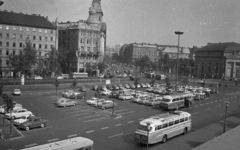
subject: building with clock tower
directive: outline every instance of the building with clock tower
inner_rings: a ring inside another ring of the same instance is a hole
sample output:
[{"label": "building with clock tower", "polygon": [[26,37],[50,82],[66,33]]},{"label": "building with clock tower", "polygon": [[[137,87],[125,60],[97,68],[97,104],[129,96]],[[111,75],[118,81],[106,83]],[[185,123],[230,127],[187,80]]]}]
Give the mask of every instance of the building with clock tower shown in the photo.
[{"label": "building with clock tower", "polygon": [[107,27],[105,22],[103,22],[103,13],[101,7],[101,0],[93,0],[90,8],[89,9],[89,15],[87,20],[81,20],[74,22],[58,22],[57,25],[59,33],[59,48],[62,47],[69,51],[69,59],[68,72],[64,73],[79,72],[88,72],[90,76],[98,74],[97,64],[103,61],[103,59],[106,47],[106,33]]}]

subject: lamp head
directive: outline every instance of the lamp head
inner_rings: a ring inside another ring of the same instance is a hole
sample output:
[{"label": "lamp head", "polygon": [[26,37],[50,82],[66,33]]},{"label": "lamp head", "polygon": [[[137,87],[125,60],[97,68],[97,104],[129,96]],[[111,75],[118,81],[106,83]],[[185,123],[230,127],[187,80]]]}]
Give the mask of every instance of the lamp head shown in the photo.
[{"label": "lamp head", "polygon": [[225,101],[225,103],[228,107],[228,105],[230,102],[229,101]]},{"label": "lamp head", "polygon": [[4,2],[2,1],[0,1],[0,6],[3,5]]},{"label": "lamp head", "polygon": [[175,31],[175,34],[180,35],[181,35],[185,32],[179,31]]}]

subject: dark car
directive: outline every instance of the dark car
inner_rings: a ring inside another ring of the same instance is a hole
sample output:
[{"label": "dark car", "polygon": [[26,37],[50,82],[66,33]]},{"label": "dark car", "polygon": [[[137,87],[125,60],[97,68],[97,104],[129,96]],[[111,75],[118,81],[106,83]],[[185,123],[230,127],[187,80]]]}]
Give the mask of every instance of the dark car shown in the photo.
[{"label": "dark car", "polygon": [[113,89],[115,90],[119,90],[119,87],[117,85],[113,85]]},{"label": "dark car", "polygon": [[107,85],[107,89],[112,90],[113,90],[113,89],[112,85]]},{"label": "dark car", "polygon": [[41,127],[42,128],[46,126],[48,121],[44,119],[43,119],[40,117],[31,117],[25,122],[20,124],[18,128],[28,130],[31,128]]},{"label": "dark car", "polygon": [[92,88],[92,90],[93,90],[97,91],[98,89],[98,85],[94,85]]},{"label": "dark car", "polygon": [[87,92],[87,88],[85,86],[81,86],[79,90],[79,91],[86,92]]}]

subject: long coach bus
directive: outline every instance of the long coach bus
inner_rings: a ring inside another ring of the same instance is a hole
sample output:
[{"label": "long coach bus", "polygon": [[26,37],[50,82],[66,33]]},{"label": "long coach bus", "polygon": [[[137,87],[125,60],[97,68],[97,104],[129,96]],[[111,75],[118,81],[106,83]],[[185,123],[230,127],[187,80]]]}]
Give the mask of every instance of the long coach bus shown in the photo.
[{"label": "long coach bus", "polygon": [[188,113],[183,111],[174,111],[176,112],[171,112],[154,116],[151,117],[147,119],[140,121],[139,125],[135,133],[135,141],[138,143],[147,144],[154,144],[160,142],[166,143],[167,139],[171,138],[180,134],[185,134],[190,130],[192,125],[191,118],[191,114]]},{"label": "long coach bus", "polygon": [[94,150],[93,145],[94,142],[91,140],[87,138],[81,137],[74,137],[76,138],[72,138],[60,141],[50,143],[33,147],[27,148],[22,150]]},{"label": "long coach bus", "polygon": [[70,74],[70,78],[74,78],[72,79],[77,78],[82,78],[80,79],[88,78],[88,73],[84,72],[79,73],[73,72],[75,73]]},{"label": "long coach bus", "polygon": [[165,109],[163,110],[167,110],[176,109],[177,110],[182,107],[190,107],[194,102],[194,95],[191,93],[180,93],[176,94],[163,96],[163,99],[160,104],[160,108]]}]

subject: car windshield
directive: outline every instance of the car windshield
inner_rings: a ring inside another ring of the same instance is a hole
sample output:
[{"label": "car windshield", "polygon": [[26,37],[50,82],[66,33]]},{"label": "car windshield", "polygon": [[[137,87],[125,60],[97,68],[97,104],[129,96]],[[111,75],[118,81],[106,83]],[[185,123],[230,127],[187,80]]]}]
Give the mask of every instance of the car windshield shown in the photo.
[{"label": "car windshield", "polygon": [[170,102],[170,99],[167,99],[165,98],[161,101],[166,102]]}]

